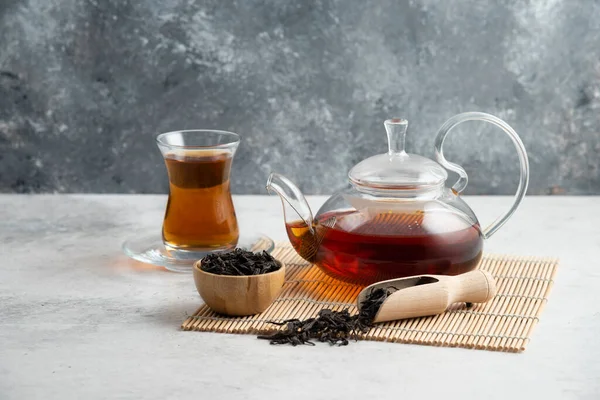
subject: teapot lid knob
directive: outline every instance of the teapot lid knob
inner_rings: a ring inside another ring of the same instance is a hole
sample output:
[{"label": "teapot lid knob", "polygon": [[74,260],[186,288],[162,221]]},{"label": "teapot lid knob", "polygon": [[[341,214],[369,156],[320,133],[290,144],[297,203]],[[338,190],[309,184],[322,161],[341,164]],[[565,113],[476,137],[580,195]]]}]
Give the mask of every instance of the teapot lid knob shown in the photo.
[{"label": "teapot lid knob", "polygon": [[448,175],[445,169],[433,160],[414,154],[408,154],[405,150],[405,142],[408,124],[407,119],[393,118],[384,122],[388,140],[388,152],[370,157],[360,162],[350,170],[348,175],[351,182],[354,186],[370,191],[391,190],[396,191],[418,190],[442,187]]},{"label": "teapot lid knob", "polygon": [[388,153],[390,156],[402,154],[406,154],[405,149],[405,142],[407,129],[408,125],[408,121],[404,119],[398,118],[393,118],[385,121],[384,124],[386,130],[388,141]]}]

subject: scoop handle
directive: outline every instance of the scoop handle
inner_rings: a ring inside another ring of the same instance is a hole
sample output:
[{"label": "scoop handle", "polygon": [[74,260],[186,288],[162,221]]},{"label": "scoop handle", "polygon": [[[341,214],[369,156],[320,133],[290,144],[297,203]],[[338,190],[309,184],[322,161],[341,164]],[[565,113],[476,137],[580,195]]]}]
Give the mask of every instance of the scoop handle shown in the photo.
[{"label": "scoop handle", "polygon": [[481,270],[477,270],[448,278],[449,292],[449,304],[458,302],[485,303],[495,296],[497,290],[495,281],[493,277],[489,272]]}]

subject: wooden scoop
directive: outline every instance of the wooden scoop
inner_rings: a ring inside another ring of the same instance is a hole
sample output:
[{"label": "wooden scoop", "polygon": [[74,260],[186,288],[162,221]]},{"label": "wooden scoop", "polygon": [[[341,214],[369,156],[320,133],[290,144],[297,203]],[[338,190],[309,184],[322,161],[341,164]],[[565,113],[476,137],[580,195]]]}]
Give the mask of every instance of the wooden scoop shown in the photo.
[{"label": "wooden scoop", "polygon": [[495,296],[496,292],[495,280],[488,271],[476,270],[456,276],[432,275],[423,275],[405,278],[388,280],[376,283],[367,287],[360,292],[357,299],[357,304],[359,311],[363,302],[371,291],[380,288],[394,288],[398,290],[389,295],[384,301],[374,319],[374,323],[441,314],[452,304],[458,302],[481,303],[487,302]]}]

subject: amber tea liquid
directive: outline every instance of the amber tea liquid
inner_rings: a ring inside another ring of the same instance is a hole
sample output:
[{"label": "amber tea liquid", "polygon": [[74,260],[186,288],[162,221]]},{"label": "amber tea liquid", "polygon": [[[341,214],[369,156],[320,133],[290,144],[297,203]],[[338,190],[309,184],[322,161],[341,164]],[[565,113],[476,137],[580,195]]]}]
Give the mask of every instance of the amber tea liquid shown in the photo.
[{"label": "amber tea liquid", "polygon": [[166,154],[165,160],[170,182],[170,192],[163,224],[163,240],[167,246],[179,249],[210,249],[234,247],[237,243],[239,233],[236,216],[231,196],[229,179],[232,157],[230,153],[211,150],[187,151],[184,155],[176,154]]},{"label": "amber tea liquid", "polygon": [[[307,225],[302,222],[287,224],[287,231],[293,246],[300,255],[317,264],[329,275],[348,282],[367,285],[378,281],[414,275],[429,274],[455,275],[470,271],[476,268],[482,256],[483,237],[478,224],[471,225],[455,214],[448,213],[440,218],[440,212],[430,216],[430,221],[423,212],[405,213],[383,213],[365,218],[355,211],[345,214],[323,214],[314,224],[316,235],[310,233]],[[329,226],[324,222],[334,215],[336,219],[335,225]]]}]

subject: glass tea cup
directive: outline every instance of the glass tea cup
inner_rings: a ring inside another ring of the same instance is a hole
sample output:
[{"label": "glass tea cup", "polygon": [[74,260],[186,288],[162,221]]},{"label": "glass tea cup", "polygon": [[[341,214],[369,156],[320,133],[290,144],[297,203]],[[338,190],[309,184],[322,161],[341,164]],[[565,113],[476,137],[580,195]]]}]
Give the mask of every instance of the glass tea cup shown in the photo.
[{"label": "glass tea cup", "polygon": [[230,174],[232,161],[240,142],[240,137],[234,133],[217,130],[180,130],[161,134],[156,137],[157,144],[163,156],[169,178],[169,194],[162,224],[162,234],[158,235],[158,229],[146,235],[135,234],[123,242],[122,249],[125,254],[136,261],[161,267],[174,272],[191,273],[196,262],[208,254],[237,248],[257,252],[272,252],[275,246],[274,241],[266,235],[252,230],[240,232],[230,189]]},{"label": "glass tea cup", "polygon": [[236,133],[214,130],[184,130],[164,133],[157,136],[156,141],[165,161],[169,180],[169,194],[162,227],[162,240],[167,249],[179,252],[203,253],[230,249],[236,246],[239,236],[239,229],[230,189],[230,173],[232,161],[240,142],[240,137]]}]

